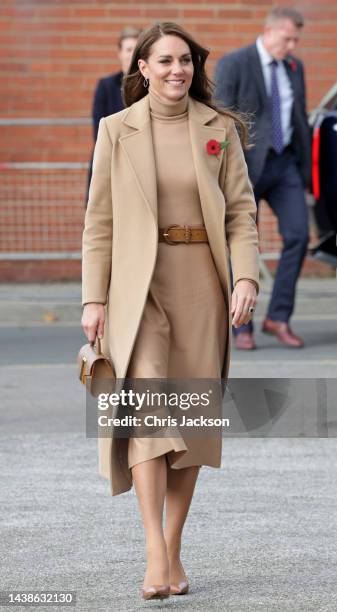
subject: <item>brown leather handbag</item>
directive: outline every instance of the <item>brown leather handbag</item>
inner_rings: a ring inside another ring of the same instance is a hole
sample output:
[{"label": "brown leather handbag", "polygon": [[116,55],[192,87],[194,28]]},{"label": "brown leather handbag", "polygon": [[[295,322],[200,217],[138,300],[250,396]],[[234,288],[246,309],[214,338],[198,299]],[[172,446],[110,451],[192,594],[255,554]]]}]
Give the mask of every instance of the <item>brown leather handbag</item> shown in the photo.
[{"label": "brown leather handbag", "polygon": [[115,371],[113,365],[107,357],[102,354],[100,339],[97,337],[95,341],[82,346],[78,354],[78,375],[80,380],[87,388],[91,395],[97,397],[100,392],[113,392],[115,387],[116,380]]}]

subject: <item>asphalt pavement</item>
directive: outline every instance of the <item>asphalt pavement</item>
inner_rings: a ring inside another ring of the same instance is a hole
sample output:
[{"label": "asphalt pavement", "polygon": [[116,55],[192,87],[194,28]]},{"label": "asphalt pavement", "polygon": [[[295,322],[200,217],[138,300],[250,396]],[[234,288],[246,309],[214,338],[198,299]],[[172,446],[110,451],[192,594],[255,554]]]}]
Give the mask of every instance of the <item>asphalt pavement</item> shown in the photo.
[{"label": "asphalt pavement", "polygon": [[[76,354],[84,339],[81,327],[80,285],[76,283],[37,285],[0,285],[1,405],[1,494],[0,591],[76,591],[76,610],[97,612],[164,608],[198,610],[202,609],[241,612],[335,611],[337,607],[337,562],[336,417],[332,415],[326,436],[307,437],[300,429],[292,436],[268,437],[227,437],[223,441],[222,464],[220,470],[204,466],[201,470],[184,534],[182,560],[191,585],[190,594],[156,603],[142,601],[139,594],[145,570],[144,539],[134,489],[116,497],[110,497],[108,482],[97,474],[97,440],[85,437],[85,392],[76,378]],[[301,279],[292,324],[295,332],[304,337],[307,346],[299,350],[282,348],[274,338],[261,334],[260,327],[270,293],[269,284],[263,284],[255,320],[258,349],[250,353],[233,350],[230,377],[242,380],[251,378],[292,379],[325,380],[330,410],[335,410],[334,384],[337,378],[337,287],[335,279]],[[32,610],[64,610],[65,606],[25,607]]]}]

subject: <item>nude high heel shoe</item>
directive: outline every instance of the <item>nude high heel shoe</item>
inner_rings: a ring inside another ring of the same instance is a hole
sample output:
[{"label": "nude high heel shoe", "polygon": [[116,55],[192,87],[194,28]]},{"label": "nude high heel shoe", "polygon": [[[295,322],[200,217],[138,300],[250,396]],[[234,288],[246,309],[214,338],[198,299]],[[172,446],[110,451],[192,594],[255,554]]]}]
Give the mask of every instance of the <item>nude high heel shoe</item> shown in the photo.
[{"label": "nude high heel shoe", "polygon": [[170,593],[170,585],[153,585],[151,586],[146,588],[142,588],[142,598],[146,600],[155,599],[164,599],[169,597]]},{"label": "nude high heel shoe", "polygon": [[187,581],[182,581],[177,584],[171,584],[170,587],[170,594],[173,595],[180,595],[187,594],[189,590],[189,585]]}]

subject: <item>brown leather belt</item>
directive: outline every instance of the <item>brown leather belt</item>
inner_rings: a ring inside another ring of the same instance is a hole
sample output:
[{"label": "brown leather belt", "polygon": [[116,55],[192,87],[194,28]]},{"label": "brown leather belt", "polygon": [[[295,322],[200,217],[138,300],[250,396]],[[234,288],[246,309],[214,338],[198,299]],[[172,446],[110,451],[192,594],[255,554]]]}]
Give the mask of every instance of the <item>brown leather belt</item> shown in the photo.
[{"label": "brown leather belt", "polygon": [[203,243],[208,242],[208,238],[206,228],[202,227],[194,228],[187,226],[172,225],[165,228],[159,228],[158,231],[159,239],[158,237],[159,242],[165,242],[168,244],[175,245],[181,243],[189,244],[190,243]]}]

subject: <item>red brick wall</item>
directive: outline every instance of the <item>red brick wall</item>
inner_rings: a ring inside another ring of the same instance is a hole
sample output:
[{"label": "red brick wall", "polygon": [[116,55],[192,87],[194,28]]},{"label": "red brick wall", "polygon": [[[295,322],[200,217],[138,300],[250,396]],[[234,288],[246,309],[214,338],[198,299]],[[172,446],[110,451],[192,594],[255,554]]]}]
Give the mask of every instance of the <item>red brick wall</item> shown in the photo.
[{"label": "red brick wall", "polygon": [[[90,116],[93,92],[98,78],[119,69],[115,57],[117,35],[125,25],[147,26],[156,20],[171,20],[180,23],[211,51],[208,64],[209,74],[212,78],[216,61],[222,54],[253,41],[261,30],[263,19],[273,2],[266,0],[207,2],[196,0],[113,2],[97,0],[90,3],[80,0],[2,0],[0,10],[0,89],[0,118],[85,118]],[[313,108],[337,79],[337,0],[304,0],[292,4],[304,13],[306,22],[298,52],[306,64],[309,108]],[[37,161],[88,161],[92,145],[90,125],[62,126],[1,126],[0,162]],[[326,265],[308,266],[308,273],[331,271]],[[18,264],[0,264],[0,280],[3,276],[2,270],[12,266],[14,276]],[[78,197],[77,207],[81,206],[85,186]],[[53,195],[45,188],[44,197],[53,199]],[[263,244],[264,225],[259,233]],[[34,267],[30,266],[30,275],[34,278]],[[78,209],[73,224],[78,223]],[[41,175],[41,186],[45,181]],[[47,271],[49,264],[43,264]],[[3,181],[3,170],[0,176]]]}]

